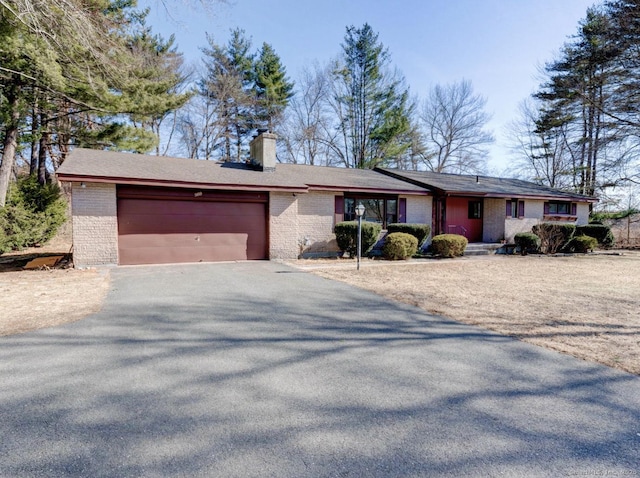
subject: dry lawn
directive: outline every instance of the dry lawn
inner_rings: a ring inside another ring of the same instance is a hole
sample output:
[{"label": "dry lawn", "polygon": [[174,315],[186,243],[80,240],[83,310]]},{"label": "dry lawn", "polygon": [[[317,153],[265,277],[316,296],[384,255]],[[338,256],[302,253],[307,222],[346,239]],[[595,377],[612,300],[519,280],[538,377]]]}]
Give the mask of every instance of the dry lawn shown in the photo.
[{"label": "dry lawn", "polygon": [[0,336],[23,332],[62,324],[79,320],[99,310],[108,290],[109,280],[108,270],[53,269],[36,271],[12,271],[0,273],[0,295],[2,299],[2,307],[0,315]]},{"label": "dry lawn", "polygon": [[338,280],[464,323],[473,324],[541,346],[640,375],[640,252],[626,252],[622,255],[594,255],[559,257],[535,256],[491,256],[417,262],[387,265],[381,262],[364,261],[359,273],[352,261],[297,261],[296,265],[327,278]]}]

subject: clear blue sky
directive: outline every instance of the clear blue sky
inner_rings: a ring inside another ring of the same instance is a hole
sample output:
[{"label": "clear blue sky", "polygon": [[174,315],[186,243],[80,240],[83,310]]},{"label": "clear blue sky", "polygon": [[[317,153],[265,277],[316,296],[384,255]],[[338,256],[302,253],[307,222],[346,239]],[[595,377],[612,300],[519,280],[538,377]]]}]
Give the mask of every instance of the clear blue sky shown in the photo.
[{"label": "clear blue sky", "polygon": [[594,0],[408,0],[404,1],[326,0],[321,1],[287,0],[272,1],[238,0],[225,3],[212,2],[208,12],[195,0],[188,5],[179,0],[165,0],[169,13],[159,0],[139,0],[139,7],[150,7],[152,11],[148,19],[155,32],[165,35],[175,34],[179,50],[183,52],[187,61],[197,63],[201,57],[199,47],[206,45],[206,33],[212,35],[218,43],[226,43],[231,29],[241,27],[251,39],[256,49],[264,42],[270,43],[279,55],[291,78],[295,81],[301,68],[315,61],[323,63],[339,54],[346,26],[368,23],[379,33],[379,40],[390,50],[392,63],[404,75],[413,94],[424,99],[431,85],[450,83],[464,78],[471,80],[475,92],[487,97],[487,112],[494,115],[489,126],[498,140],[491,150],[489,165],[492,174],[502,174],[509,163],[504,132],[506,124],[516,117],[518,104],[535,90],[539,84],[538,67],[553,58],[567,38],[576,32],[578,24]]}]

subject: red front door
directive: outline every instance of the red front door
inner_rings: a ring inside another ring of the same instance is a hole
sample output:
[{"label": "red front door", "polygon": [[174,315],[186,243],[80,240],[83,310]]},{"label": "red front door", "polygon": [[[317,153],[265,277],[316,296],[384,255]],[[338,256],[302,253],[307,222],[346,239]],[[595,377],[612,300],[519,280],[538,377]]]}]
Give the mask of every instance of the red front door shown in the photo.
[{"label": "red front door", "polygon": [[469,242],[482,242],[483,230],[482,224],[483,220],[483,200],[478,198],[454,197],[446,197],[446,203],[444,233],[449,233],[462,235],[466,237]]}]

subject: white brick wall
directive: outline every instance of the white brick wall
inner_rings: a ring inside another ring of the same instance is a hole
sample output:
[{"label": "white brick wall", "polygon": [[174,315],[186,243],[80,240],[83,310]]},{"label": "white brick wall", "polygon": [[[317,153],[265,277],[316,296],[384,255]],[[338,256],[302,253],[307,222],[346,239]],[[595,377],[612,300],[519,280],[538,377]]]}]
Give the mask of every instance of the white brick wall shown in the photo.
[{"label": "white brick wall", "polygon": [[299,254],[297,213],[298,215],[298,197],[291,193],[286,193],[270,192],[269,208],[270,222],[269,227],[270,235],[269,242],[270,246],[269,259],[292,259],[297,258]]},{"label": "white brick wall", "polygon": [[577,218],[576,225],[584,225],[589,223],[590,205],[589,203],[577,203]]},{"label": "white brick wall", "polygon": [[336,194],[324,192],[310,192],[310,193],[298,195],[298,240],[301,254],[312,254],[335,253],[340,252],[333,233],[335,205],[335,198]]},{"label": "white brick wall", "polygon": [[483,242],[490,243],[499,242],[505,238],[505,223],[506,203],[506,199],[484,199],[483,210]]},{"label": "white brick wall", "polygon": [[[514,242],[514,237],[517,233],[526,232],[531,232],[533,226],[542,221],[544,210],[544,200],[525,200],[525,214],[523,218],[505,218],[505,240],[510,243]],[[505,203],[505,212],[506,210],[506,201]]]},{"label": "white brick wall", "polygon": [[[295,196],[290,193],[281,193],[271,192],[270,197],[270,259],[292,259],[304,255],[330,255],[339,251],[333,232],[334,222],[335,200],[336,193],[324,192],[318,192],[300,193]],[[431,224],[431,216],[432,198],[427,196],[409,196],[407,200],[407,222]]]},{"label": "white brick wall", "polygon": [[79,183],[72,183],[73,243],[73,256],[75,268],[105,265],[116,265],[118,261],[117,208],[116,191],[116,186],[111,184],[85,183],[84,189]]},{"label": "white brick wall", "polygon": [[409,223],[424,224],[432,225],[432,196],[408,196],[406,199],[406,204],[407,208],[406,213],[407,217],[405,222]]},{"label": "white brick wall", "polygon": [[[525,200],[524,209],[524,217],[520,218],[505,217],[506,209],[505,199],[485,199],[485,205],[484,242],[495,242],[502,239],[499,234],[494,234],[494,231],[498,232],[501,219],[504,223],[503,236],[507,242],[513,242],[515,235],[521,232],[531,232],[534,226],[544,221],[544,200],[537,200],[529,199]],[[589,223],[589,203],[577,203],[577,220],[573,224],[580,225]],[[493,204],[489,206],[492,202],[496,203],[494,208]]]}]

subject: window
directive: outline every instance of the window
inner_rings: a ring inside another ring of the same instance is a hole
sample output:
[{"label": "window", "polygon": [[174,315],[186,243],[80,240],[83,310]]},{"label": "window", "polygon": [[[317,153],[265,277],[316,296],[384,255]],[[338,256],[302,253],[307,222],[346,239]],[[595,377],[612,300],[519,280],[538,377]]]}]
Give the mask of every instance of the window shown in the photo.
[{"label": "window", "polygon": [[552,215],[568,215],[572,213],[572,204],[569,202],[564,202],[556,201],[554,202],[549,202],[545,203],[544,208],[544,213]]},{"label": "window", "polygon": [[525,213],[525,201],[520,201],[516,199],[510,199],[512,200],[507,200],[506,205],[506,216],[513,218],[524,217]]},{"label": "window", "polygon": [[355,197],[345,197],[344,202],[344,221],[356,220],[357,218],[355,211],[356,206],[360,203],[365,207],[365,212],[363,218],[364,221],[376,222],[386,228],[387,224],[398,222],[398,198],[368,197]]},{"label": "window", "polygon": [[468,218],[471,219],[482,219],[482,202],[480,201],[469,201],[468,210]]}]

